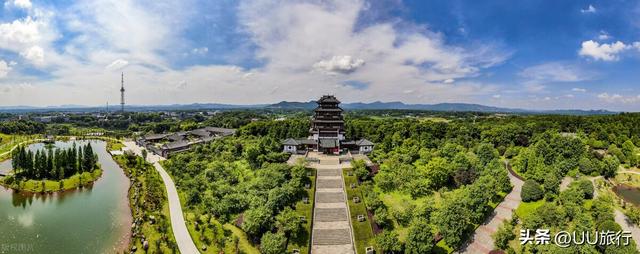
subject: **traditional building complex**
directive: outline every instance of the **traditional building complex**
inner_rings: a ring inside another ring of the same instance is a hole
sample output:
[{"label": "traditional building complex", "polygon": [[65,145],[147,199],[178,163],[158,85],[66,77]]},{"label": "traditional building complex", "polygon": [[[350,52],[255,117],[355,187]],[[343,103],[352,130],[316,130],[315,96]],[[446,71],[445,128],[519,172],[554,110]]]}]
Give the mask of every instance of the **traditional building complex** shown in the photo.
[{"label": "traditional building complex", "polygon": [[308,150],[318,151],[327,154],[338,154],[343,151],[350,151],[353,153],[368,153],[372,151],[374,146],[372,142],[365,139],[361,139],[356,141],[346,141],[345,137],[344,120],[342,115],[343,109],[339,107],[340,101],[334,96],[330,95],[326,95],[317,100],[318,106],[315,110],[310,130],[310,136],[306,139],[287,139],[282,142],[285,152],[294,153],[303,153]]},{"label": "traditional building complex", "polygon": [[136,141],[139,145],[148,149],[156,154],[166,157],[174,153],[189,150],[192,145],[209,142],[217,138],[233,135],[235,133],[235,129],[231,129],[212,127],[204,127],[206,128],[197,129],[190,131],[186,131],[173,133],[157,134],[152,134],[144,136]]}]

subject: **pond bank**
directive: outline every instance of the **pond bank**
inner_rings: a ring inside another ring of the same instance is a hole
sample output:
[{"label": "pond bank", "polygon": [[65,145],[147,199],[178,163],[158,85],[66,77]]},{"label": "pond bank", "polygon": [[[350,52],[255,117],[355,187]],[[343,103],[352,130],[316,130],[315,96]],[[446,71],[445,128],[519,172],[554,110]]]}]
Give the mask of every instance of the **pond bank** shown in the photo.
[{"label": "pond bank", "polygon": [[59,180],[36,180],[30,179],[22,180],[24,179],[17,180],[12,176],[6,176],[0,179],[0,185],[22,193],[48,193],[64,191],[71,191],[80,188],[91,187],[95,181],[101,178],[103,171],[99,168],[89,172],[79,173],[67,178]]}]

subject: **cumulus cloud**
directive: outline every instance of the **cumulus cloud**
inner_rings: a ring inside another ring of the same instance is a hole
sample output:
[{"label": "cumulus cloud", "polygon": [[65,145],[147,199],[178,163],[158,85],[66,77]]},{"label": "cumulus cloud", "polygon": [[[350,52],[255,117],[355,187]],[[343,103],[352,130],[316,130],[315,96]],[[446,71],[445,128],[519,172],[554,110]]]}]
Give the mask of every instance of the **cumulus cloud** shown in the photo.
[{"label": "cumulus cloud", "polygon": [[347,74],[353,72],[357,69],[365,64],[365,61],[362,59],[353,58],[352,56],[334,56],[328,60],[322,60],[314,64],[313,67],[317,69],[325,71],[329,73],[338,73]]},{"label": "cumulus cloud", "polygon": [[[337,93],[345,101],[401,100],[410,103],[427,103],[449,101],[477,102],[481,95],[489,97],[499,89],[493,84],[470,81],[482,74],[483,69],[503,63],[510,55],[493,44],[462,46],[449,44],[444,35],[419,26],[398,27],[396,20],[358,24],[358,19],[363,12],[373,12],[364,1],[274,1],[260,0],[240,2],[236,12],[238,28],[251,46],[251,59],[260,64],[242,67],[231,64],[197,64],[175,67],[171,54],[193,53],[194,44],[183,37],[191,18],[201,15],[198,5],[180,1],[154,1],[143,4],[136,1],[97,0],[75,2],[63,11],[53,9],[56,18],[50,23],[47,16],[32,16],[0,24],[0,48],[18,53],[25,52],[35,46],[41,47],[49,78],[40,80],[27,76],[36,86],[22,88],[26,95],[15,94],[0,97],[1,104],[64,104],[70,102],[89,105],[103,104],[105,99],[117,101],[120,76],[104,68],[121,66],[127,61],[127,84],[135,84],[126,89],[129,102],[139,104],[165,104],[198,102],[243,103],[267,103],[282,100],[307,100],[326,93]],[[54,23],[65,28],[62,32],[49,25]],[[40,7],[36,1],[33,7],[34,11]],[[362,81],[364,85],[347,81]],[[60,40],[67,32],[70,36]],[[25,29],[13,29],[19,26]],[[172,19],[163,18],[170,15]]]},{"label": "cumulus cloud", "polygon": [[37,43],[42,39],[41,29],[44,25],[42,21],[36,20],[29,16],[23,19],[19,19],[8,23],[0,23],[0,48],[2,48],[13,51],[20,51],[27,47]]},{"label": "cumulus cloud", "polygon": [[123,59],[118,59],[106,66],[106,69],[111,70],[120,70],[127,66],[129,63],[129,62]]},{"label": "cumulus cloud", "polygon": [[640,102],[640,95],[634,96],[624,96],[616,93],[612,94],[605,93],[597,94],[597,98],[608,103],[623,103],[627,104]]},{"label": "cumulus cloud", "polygon": [[584,13],[596,13],[597,9],[592,5],[590,4],[589,6],[584,9],[581,9],[581,12]]},{"label": "cumulus cloud", "polygon": [[33,46],[20,53],[22,57],[28,60],[34,64],[37,65],[42,65],[44,62],[44,49],[38,46]]},{"label": "cumulus cloud", "polygon": [[3,78],[7,76],[9,72],[12,68],[3,60],[0,60],[0,78]]},{"label": "cumulus cloud", "polygon": [[586,89],[582,88],[572,88],[572,91],[577,92],[579,92],[583,93],[587,91]]},{"label": "cumulus cloud", "polygon": [[4,7],[14,7],[24,9],[30,9],[32,8],[32,4],[30,0],[7,0],[4,5],[6,6]]},{"label": "cumulus cloud", "polygon": [[558,62],[552,62],[529,67],[525,69],[519,73],[520,76],[525,78],[530,79],[536,82],[574,82],[588,80],[593,78],[592,72],[586,71],[575,65]]},{"label": "cumulus cloud", "polygon": [[579,55],[592,58],[596,60],[609,61],[615,61],[619,60],[619,54],[630,48],[630,46],[620,41],[613,43],[603,43],[601,44],[592,40],[584,41],[579,52]]}]

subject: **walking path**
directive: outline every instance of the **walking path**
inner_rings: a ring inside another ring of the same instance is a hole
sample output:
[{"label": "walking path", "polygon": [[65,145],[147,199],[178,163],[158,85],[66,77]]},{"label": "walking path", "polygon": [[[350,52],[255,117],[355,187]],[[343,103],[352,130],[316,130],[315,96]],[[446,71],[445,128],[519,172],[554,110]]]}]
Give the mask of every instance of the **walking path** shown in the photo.
[{"label": "walking path", "polygon": [[614,215],[615,222],[619,224],[621,227],[623,231],[627,231],[632,233],[631,234],[633,239],[636,243],[636,249],[640,251],[640,228],[628,219],[626,215],[621,211],[619,209],[615,209]]},{"label": "walking path", "polygon": [[[495,248],[492,236],[498,229],[504,221],[511,219],[514,211],[519,205],[521,201],[520,195],[523,183],[523,181],[517,178],[508,171],[507,170],[511,184],[513,185],[513,189],[495,209],[490,217],[481,225],[475,231],[469,243],[461,248],[459,252],[467,254],[484,254],[488,253]],[[505,171],[508,166],[508,162],[505,162]]]},{"label": "walking path", "polygon": [[[194,254],[199,252],[192,239],[189,233],[184,219],[178,194],[176,187],[170,176],[162,167],[159,162],[160,161],[164,160],[164,158],[155,154],[149,153],[146,158],[148,162],[152,163],[160,175],[164,183],[168,196],[172,230],[180,253],[187,254]],[[129,149],[137,155],[142,156],[142,148],[130,141],[126,141],[122,143]]]},{"label": "walking path", "polygon": [[311,254],[354,254],[354,244],[351,224],[344,186],[344,181],[342,175],[342,168],[349,166],[340,163],[338,157],[315,155],[320,159],[320,163],[311,163],[307,166],[317,169],[315,202],[313,223],[312,228],[312,243]]}]

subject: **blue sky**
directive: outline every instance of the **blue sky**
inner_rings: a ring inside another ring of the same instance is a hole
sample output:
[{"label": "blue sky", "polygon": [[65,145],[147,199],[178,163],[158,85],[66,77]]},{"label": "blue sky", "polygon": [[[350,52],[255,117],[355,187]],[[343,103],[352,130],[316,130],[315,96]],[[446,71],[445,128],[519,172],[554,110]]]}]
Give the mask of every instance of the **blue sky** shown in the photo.
[{"label": "blue sky", "polygon": [[128,104],[162,104],[206,102],[242,104],[275,102],[283,100],[306,101],[327,93],[336,94],[344,102],[400,101],[412,103],[466,102],[496,106],[538,109],[601,109],[640,111],[640,2],[623,0],[595,1],[522,1],[390,0],[304,1],[230,0],[140,1],[120,0],[68,1],[6,0],[0,9],[0,105],[54,105],[69,104],[98,105],[117,103],[120,73],[125,72]]}]

